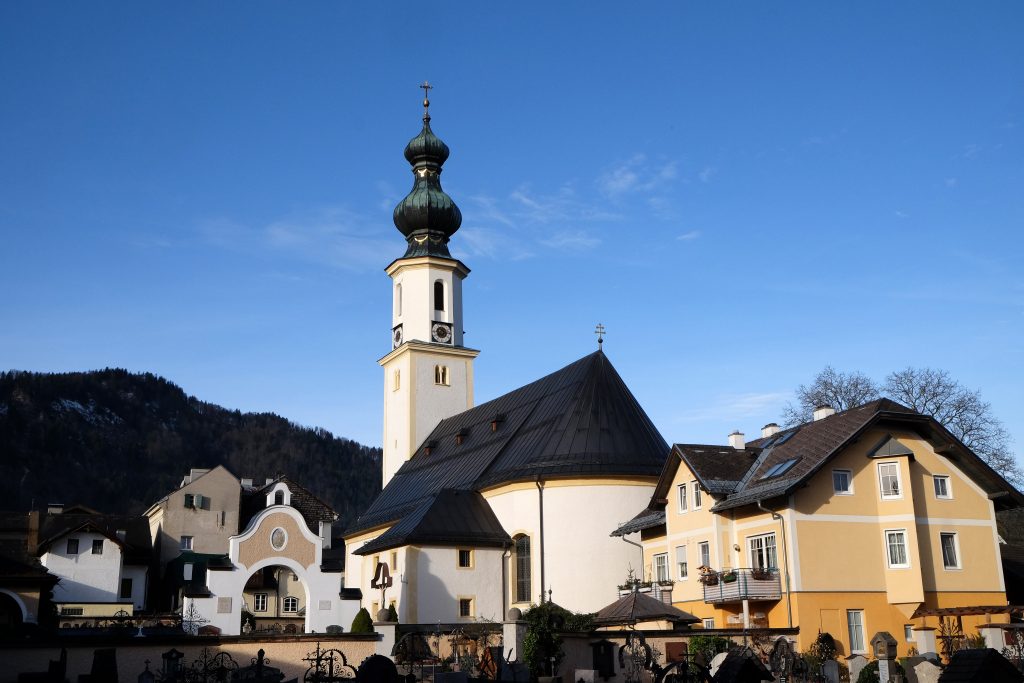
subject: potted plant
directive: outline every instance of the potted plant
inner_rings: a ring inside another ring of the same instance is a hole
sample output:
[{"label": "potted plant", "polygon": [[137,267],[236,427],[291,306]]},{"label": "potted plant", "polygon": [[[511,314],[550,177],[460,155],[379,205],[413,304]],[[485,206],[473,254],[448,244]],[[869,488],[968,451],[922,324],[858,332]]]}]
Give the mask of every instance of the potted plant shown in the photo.
[{"label": "potted plant", "polygon": [[758,580],[767,580],[771,578],[772,574],[771,570],[767,568],[760,567],[758,568],[753,568],[751,571],[751,575],[753,579]]},{"label": "potted plant", "polygon": [[719,574],[707,566],[702,566],[698,568],[700,574],[698,579],[704,586],[713,586],[718,584],[719,580]]},{"label": "potted plant", "polygon": [[721,581],[724,583],[731,583],[737,581],[737,575],[736,570],[728,569],[723,571],[721,575]]}]

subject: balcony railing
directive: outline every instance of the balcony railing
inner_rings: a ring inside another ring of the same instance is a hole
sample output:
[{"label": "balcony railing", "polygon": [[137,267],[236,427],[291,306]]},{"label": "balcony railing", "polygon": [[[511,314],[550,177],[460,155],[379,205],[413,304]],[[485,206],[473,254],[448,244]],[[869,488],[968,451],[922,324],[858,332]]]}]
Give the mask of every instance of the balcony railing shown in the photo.
[{"label": "balcony railing", "polygon": [[758,569],[740,568],[702,574],[700,580],[703,585],[704,599],[705,603],[727,603],[745,600],[777,600],[782,598],[781,580],[777,569]]}]

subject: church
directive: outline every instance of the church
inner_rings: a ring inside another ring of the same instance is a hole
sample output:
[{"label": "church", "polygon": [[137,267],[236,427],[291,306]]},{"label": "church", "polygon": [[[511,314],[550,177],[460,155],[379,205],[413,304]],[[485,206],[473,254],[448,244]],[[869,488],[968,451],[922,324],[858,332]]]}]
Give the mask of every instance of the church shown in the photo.
[{"label": "church", "polygon": [[480,351],[463,346],[462,291],[470,268],[451,255],[448,244],[463,220],[458,206],[442,189],[439,177],[450,150],[430,129],[429,101],[425,98],[422,130],[404,149],[415,180],[411,191],[394,209],[394,223],[408,243],[405,253],[385,268],[392,281],[392,349],[379,360],[384,372],[383,492],[346,532],[346,587],[360,589],[371,615],[393,605],[402,623],[502,621],[510,607],[523,609],[550,599],[571,610],[592,612],[613,601],[630,568],[640,573],[637,545],[608,534],[649,502],[670,449],[601,349],[549,375],[480,405],[474,405],[473,362]]}]

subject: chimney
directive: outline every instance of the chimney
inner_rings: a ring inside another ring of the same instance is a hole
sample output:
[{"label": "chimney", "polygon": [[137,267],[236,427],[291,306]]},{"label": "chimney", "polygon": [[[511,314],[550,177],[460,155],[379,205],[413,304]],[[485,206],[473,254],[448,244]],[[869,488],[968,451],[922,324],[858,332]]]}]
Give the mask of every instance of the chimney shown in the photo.
[{"label": "chimney", "polygon": [[817,421],[835,414],[835,409],[828,405],[820,405],[813,410],[813,420]]},{"label": "chimney", "polygon": [[251,478],[242,478],[241,481],[241,485],[244,487],[248,488],[252,488],[253,486],[253,479]]},{"label": "chimney", "polygon": [[47,514],[62,514],[64,507],[64,503],[49,503],[47,506]]},{"label": "chimney", "polygon": [[729,435],[729,444],[733,449],[742,450],[745,448],[745,443],[744,434],[738,430],[737,430]]},{"label": "chimney", "polygon": [[772,436],[776,434],[781,430],[780,426],[776,423],[772,422],[767,424],[762,427],[761,432],[761,437],[766,438]]}]

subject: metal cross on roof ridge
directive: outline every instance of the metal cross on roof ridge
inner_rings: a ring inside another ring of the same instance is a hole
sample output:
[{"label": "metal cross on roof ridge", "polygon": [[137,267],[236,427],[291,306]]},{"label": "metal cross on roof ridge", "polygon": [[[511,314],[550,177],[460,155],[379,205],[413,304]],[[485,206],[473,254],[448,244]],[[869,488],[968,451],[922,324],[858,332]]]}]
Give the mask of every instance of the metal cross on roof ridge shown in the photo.
[{"label": "metal cross on roof ridge", "polygon": [[596,327],[594,332],[598,337],[599,349],[603,343],[603,336],[606,332],[606,328],[599,322]]},{"label": "metal cross on roof ridge", "polygon": [[429,90],[434,88],[429,83],[426,79],[423,84],[418,87],[424,90],[424,99],[423,103],[424,109],[424,120],[427,121],[430,119],[428,109],[430,104],[429,99]]}]

